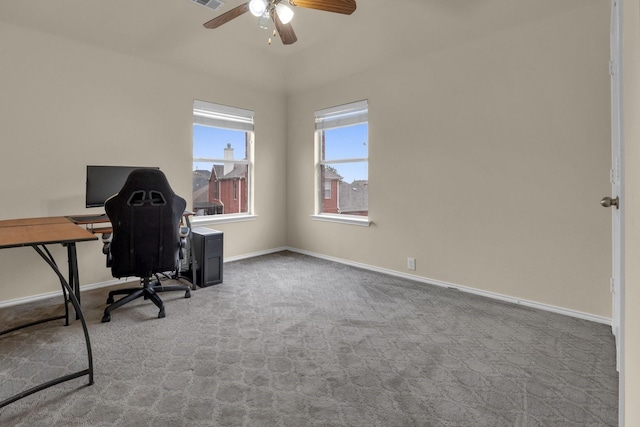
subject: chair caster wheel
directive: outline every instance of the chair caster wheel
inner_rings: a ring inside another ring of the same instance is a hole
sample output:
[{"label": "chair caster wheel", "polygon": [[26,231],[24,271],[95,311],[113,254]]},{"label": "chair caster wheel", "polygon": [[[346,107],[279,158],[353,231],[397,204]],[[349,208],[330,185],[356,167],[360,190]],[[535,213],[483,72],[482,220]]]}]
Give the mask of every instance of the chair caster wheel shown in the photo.
[{"label": "chair caster wheel", "polygon": [[191,294],[189,290],[188,289],[185,293],[185,297],[183,298],[187,299],[185,298],[190,298],[191,296]]},{"label": "chair caster wheel", "polygon": [[110,322],[111,318],[111,316],[107,314],[105,314],[102,319],[102,323],[105,323]]},{"label": "chair caster wheel", "polygon": [[165,310],[163,309],[159,312],[158,317],[159,318],[164,318],[166,315]]}]

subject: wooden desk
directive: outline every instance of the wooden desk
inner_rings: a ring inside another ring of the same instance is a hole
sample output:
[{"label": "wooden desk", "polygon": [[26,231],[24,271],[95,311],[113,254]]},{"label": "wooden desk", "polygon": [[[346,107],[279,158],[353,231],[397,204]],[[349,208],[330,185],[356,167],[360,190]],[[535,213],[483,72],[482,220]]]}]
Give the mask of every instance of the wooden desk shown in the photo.
[{"label": "wooden desk", "polygon": [[56,224],[69,222],[67,218],[62,216],[56,217],[50,217],[28,218],[18,219],[4,220],[0,221],[0,228],[12,227],[14,226],[37,225]]},{"label": "wooden desk", "polygon": [[[65,217],[72,222],[79,225],[85,225],[90,232],[96,234],[108,234],[113,232],[108,216],[105,214],[98,214],[94,215],[88,214],[79,214],[81,215],[76,215]],[[190,211],[184,211],[183,217],[187,226],[191,229],[189,218],[195,214]],[[110,225],[100,226],[104,224],[108,224]]]},{"label": "wooden desk", "polygon": [[[81,241],[96,240],[96,236],[84,229],[74,224],[62,217],[67,222],[58,222],[16,225],[4,226],[4,221],[0,221],[0,248],[4,248],[51,244],[69,244]],[[16,223],[16,220],[9,220],[10,225]]]},{"label": "wooden desk", "polygon": [[[61,285],[65,308],[65,315],[39,320],[0,332],[0,336],[27,327],[57,319],[65,319],[65,325],[69,325],[69,311],[68,306],[69,300],[74,308],[77,317],[81,322],[87,349],[88,363],[88,368],[77,372],[60,377],[19,393],[1,402],[0,408],[39,391],[66,381],[86,375],[89,375],[89,385],[93,384],[93,364],[90,340],[86,323],[81,310],[79,298],[80,294],[77,263],[77,257],[75,243],[84,241],[97,240],[97,237],[88,231],[76,225],[64,217],[47,217],[39,218],[16,219],[0,221],[0,249],[20,247],[32,247],[50,267],[57,276]],[[46,246],[52,244],[61,244],[67,248],[69,271],[69,280],[65,278],[58,268],[56,262]]]}]

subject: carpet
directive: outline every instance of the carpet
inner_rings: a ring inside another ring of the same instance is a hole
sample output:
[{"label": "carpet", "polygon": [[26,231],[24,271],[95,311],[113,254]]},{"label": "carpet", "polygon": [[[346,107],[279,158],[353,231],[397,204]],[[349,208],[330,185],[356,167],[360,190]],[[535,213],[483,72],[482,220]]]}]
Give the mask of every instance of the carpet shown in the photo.
[{"label": "carpet", "polygon": [[[94,356],[95,384],[88,387],[86,377],[69,381],[23,399],[0,410],[0,426],[168,426],[328,426],[617,426],[618,376],[615,367],[614,339],[608,326],[429,285],[290,252],[278,253],[224,264],[224,283],[192,292],[190,300],[182,292],[162,293],[168,317],[158,320],[156,306],[142,299],[113,311],[111,323],[100,323],[108,289],[97,289],[82,293],[82,305],[89,327]],[[78,321],[65,328],[58,320],[0,337],[0,400],[46,379],[86,367],[86,353]],[[59,298],[0,309],[0,329],[62,310]]]}]

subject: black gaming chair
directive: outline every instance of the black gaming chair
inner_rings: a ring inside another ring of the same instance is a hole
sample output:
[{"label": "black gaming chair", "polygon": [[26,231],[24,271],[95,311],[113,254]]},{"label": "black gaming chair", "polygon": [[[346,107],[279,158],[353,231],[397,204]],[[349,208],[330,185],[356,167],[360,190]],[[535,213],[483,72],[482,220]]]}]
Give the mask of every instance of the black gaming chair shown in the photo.
[{"label": "black gaming chair", "polygon": [[[181,227],[181,220],[187,202],[173,192],[164,174],[159,169],[137,169],[131,172],[119,193],[105,201],[105,210],[111,222],[113,229],[112,235],[103,235],[104,246],[103,251],[107,257],[107,267],[111,267],[112,275],[117,278],[136,276],[141,278],[141,287],[114,290],[110,291],[102,322],[109,322],[111,318],[111,311],[140,297],[151,300],[159,309],[158,318],[165,317],[164,305],[157,293],[167,291],[185,291],[185,298],[190,298],[190,286],[179,284],[163,286],[158,276],[167,272],[177,272],[179,268],[179,259],[189,231],[187,227]],[[114,302],[114,295],[125,295],[118,300]],[[157,279],[152,282],[151,277]]]}]

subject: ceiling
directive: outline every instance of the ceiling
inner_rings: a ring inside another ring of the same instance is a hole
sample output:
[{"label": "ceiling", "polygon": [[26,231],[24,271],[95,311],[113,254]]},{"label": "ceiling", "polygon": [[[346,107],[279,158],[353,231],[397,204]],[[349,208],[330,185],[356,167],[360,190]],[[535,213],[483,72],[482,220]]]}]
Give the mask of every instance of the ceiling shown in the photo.
[{"label": "ceiling", "polygon": [[276,38],[268,45],[269,31],[258,28],[257,19],[247,13],[214,30],[205,29],[201,24],[248,0],[223,0],[224,5],[215,12],[190,0],[55,0],[49,1],[1,0],[0,5],[0,21],[174,66],[185,67],[195,71],[277,91],[293,91],[329,82],[343,75],[356,73],[384,62],[434,50],[581,7],[586,7],[601,0],[357,0],[357,10],[350,16],[300,8],[296,8],[292,24],[298,38],[296,44],[285,46]]}]

